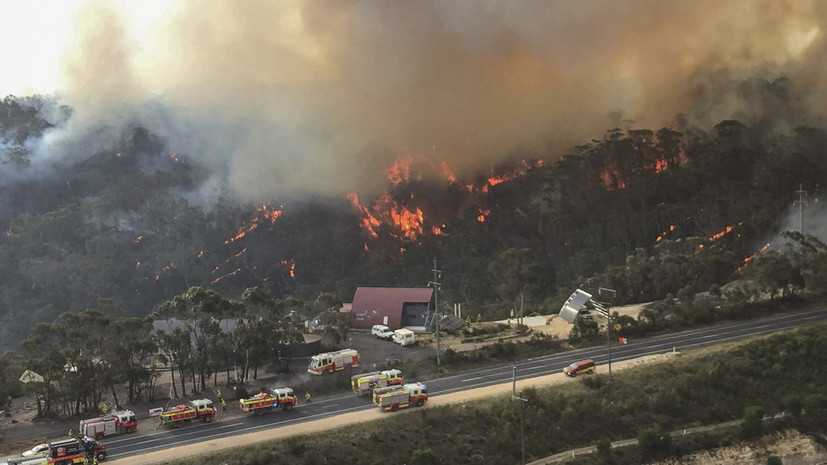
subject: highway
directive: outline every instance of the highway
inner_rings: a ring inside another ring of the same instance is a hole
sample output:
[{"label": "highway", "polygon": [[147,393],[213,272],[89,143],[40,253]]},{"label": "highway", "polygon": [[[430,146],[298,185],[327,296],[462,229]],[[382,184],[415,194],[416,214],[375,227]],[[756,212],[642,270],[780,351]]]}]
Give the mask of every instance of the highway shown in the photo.
[{"label": "highway", "polygon": [[[290,412],[279,410],[260,416],[238,417],[222,421],[219,414],[216,421],[209,423],[190,423],[179,429],[157,426],[149,419],[141,424],[141,433],[107,438],[104,442],[112,459],[121,458],[211,440],[314,420],[318,420],[341,414],[377,408],[371,402],[368,396],[359,396],[348,393],[337,397],[321,399],[310,404],[298,406]],[[809,323],[827,319],[827,308],[754,320],[740,321],[634,341],[626,345],[612,344],[612,361],[616,362],[674,350],[681,351],[781,331]],[[496,366],[456,375],[425,381],[431,398],[463,390],[511,382],[514,366],[517,370],[517,379],[527,379],[560,372],[567,365],[574,361],[591,358],[598,364],[600,372],[605,374],[608,360],[606,346],[602,345],[585,349],[535,357],[510,364]]]}]

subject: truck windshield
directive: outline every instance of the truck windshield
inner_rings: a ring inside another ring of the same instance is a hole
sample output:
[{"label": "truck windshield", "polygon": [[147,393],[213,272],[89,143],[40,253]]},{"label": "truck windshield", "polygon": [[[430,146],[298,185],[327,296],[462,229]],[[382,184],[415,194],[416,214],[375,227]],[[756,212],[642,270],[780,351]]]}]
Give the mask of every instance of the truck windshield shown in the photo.
[{"label": "truck windshield", "polygon": [[572,369],[577,369],[579,367],[579,363],[577,362],[573,362],[569,367]]}]

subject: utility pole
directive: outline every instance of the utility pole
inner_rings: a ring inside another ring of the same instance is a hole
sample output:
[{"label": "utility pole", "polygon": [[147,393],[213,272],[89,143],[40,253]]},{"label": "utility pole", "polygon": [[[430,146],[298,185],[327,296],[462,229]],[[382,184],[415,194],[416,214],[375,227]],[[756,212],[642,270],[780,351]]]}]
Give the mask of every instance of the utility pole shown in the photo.
[{"label": "utility pole", "polygon": [[434,258],[434,267],[432,270],[434,274],[434,280],[428,282],[428,286],[434,288],[434,318],[436,337],[436,342],[437,346],[436,351],[436,362],[437,366],[440,366],[440,334],[439,323],[440,317],[438,313],[439,309],[438,298],[438,292],[441,288],[439,281],[441,277],[441,272],[437,267],[437,260]]},{"label": "utility pole", "polygon": [[[612,380],[611,355],[611,315],[610,311],[611,303],[603,303],[605,302],[598,303],[593,300],[593,303],[604,313],[607,318],[607,343],[608,365],[609,379],[608,383],[611,384]],[[599,295],[610,294],[612,302],[617,292],[613,289],[600,287],[598,291]]]},{"label": "utility pole", "polygon": [[799,204],[799,215],[800,219],[799,228],[799,233],[803,236],[804,232],[803,231],[803,207],[806,202],[805,198],[808,192],[803,190],[803,185],[800,183],[799,190],[794,193],[799,194],[799,200],[794,201],[794,204]]},{"label": "utility pole", "polygon": [[[520,412],[520,427],[521,441],[522,463],[524,465],[525,463],[525,439],[524,432],[523,409],[522,405],[521,403]],[[517,397],[516,388],[516,375],[517,367],[513,365],[512,386],[512,390],[511,401],[520,400],[523,404],[529,400],[518,396]]]}]

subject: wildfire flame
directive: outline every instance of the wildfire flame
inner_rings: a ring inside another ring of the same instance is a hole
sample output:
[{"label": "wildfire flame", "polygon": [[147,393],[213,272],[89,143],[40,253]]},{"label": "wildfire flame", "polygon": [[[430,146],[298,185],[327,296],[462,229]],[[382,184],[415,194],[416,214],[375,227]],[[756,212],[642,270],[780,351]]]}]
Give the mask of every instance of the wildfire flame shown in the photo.
[{"label": "wildfire flame", "polygon": [[479,207],[478,208],[478,212],[477,221],[481,223],[484,223],[490,213],[490,209],[483,209]]},{"label": "wildfire flame", "polygon": [[288,260],[283,258],[280,262],[288,267],[289,276],[293,279],[295,279],[295,261],[292,259]]},{"label": "wildfire flame", "polygon": [[[710,242],[716,241],[717,240],[721,238],[725,235],[728,234],[733,231],[733,226],[732,226],[727,225],[725,229],[713,235],[708,238]],[[740,222],[736,224],[740,227],[743,223],[744,222]]]},{"label": "wildfire flame", "polygon": [[262,206],[256,209],[254,214],[251,217],[247,225],[242,225],[234,236],[223,243],[228,244],[244,237],[250,232],[258,227],[262,218],[269,220],[270,224],[273,224],[282,214],[282,209],[268,209],[267,204],[262,204]]},{"label": "wildfire flame", "polygon": [[[380,229],[384,226],[397,236],[408,241],[417,241],[427,232],[436,235],[442,235],[446,225],[427,225],[424,213],[414,202],[413,194],[409,195],[411,200],[404,205],[397,202],[387,192],[369,204],[361,204],[357,193],[347,193],[346,197],[360,214],[362,228],[372,238],[378,238]],[[398,159],[384,172],[392,185],[410,182],[413,175],[418,181],[423,176],[411,170],[412,162],[421,162],[430,166],[434,172],[439,173],[444,179],[453,184],[461,184],[446,161],[441,161],[438,167],[424,158],[406,156]],[[488,192],[489,187],[503,183],[524,175],[530,170],[543,164],[542,160],[522,161],[522,166],[501,174],[492,174],[482,184],[462,183],[469,192]],[[478,222],[485,222],[491,211],[479,208]],[[369,250],[368,244],[365,244],[365,250]]]},{"label": "wildfire flame", "polygon": [[137,244],[140,243],[143,238],[143,235],[139,235],[133,242]]},{"label": "wildfire flame", "polygon": [[760,254],[766,251],[770,248],[771,244],[772,243],[766,243],[759,251],[745,258],[742,266],[737,269],[739,270],[745,267],[751,262]]},{"label": "wildfire flame", "polygon": [[676,226],[671,224],[667,231],[662,232],[656,239],[656,242],[660,242],[664,238],[667,233],[675,230]]},{"label": "wildfire flame", "polygon": [[452,183],[456,183],[457,182],[457,178],[456,177],[450,169],[445,161],[441,162],[442,173],[445,178],[450,182]]},{"label": "wildfire flame", "polygon": [[372,237],[379,237],[376,228],[383,224],[391,226],[400,236],[413,241],[417,240],[423,233],[424,214],[418,206],[412,211],[405,207],[394,202],[388,193],[384,194],[369,207],[360,205],[357,193],[348,193],[347,197],[363,217],[362,224]]},{"label": "wildfire flame", "polygon": [[221,276],[213,280],[210,284],[215,284],[222,280],[226,278],[234,275],[241,271],[241,268],[237,268],[231,272]]}]

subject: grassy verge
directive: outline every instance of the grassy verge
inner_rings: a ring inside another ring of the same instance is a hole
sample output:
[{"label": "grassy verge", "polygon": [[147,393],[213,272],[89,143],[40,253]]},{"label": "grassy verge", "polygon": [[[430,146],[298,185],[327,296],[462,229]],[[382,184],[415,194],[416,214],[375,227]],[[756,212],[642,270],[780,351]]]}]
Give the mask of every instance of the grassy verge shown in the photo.
[{"label": "grassy verge", "polygon": [[[659,363],[618,373],[610,387],[602,375],[587,377],[561,387],[542,389],[525,389],[521,395],[529,401],[515,404],[502,397],[458,405],[418,409],[407,414],[391,415],[381,421],[351,426],[321,433],[275,441],[238,450],[173,463],[179,464],[220,463],[230,465],[251,465],[275,463],[312,464],[328,463],[347,464],[395,463],[426,464],[447,463],[456,464],[511,463],[519,462],[521,416],[524,429],[527,458],[533,460],[561,451],[594,444],[599,438],[622,439],[655,425],[666,430],[741,419],[747,407],[759,406],[768,414],[786,411],[795,414],[806,411],[809,417],[820,418],[827,416],[827,402],[823,390],[827,374],[827,324],[821,323],[731,346],[720,352],[703,350],[666,363]],[[644,459],[639,452],[636,464]]]}]

